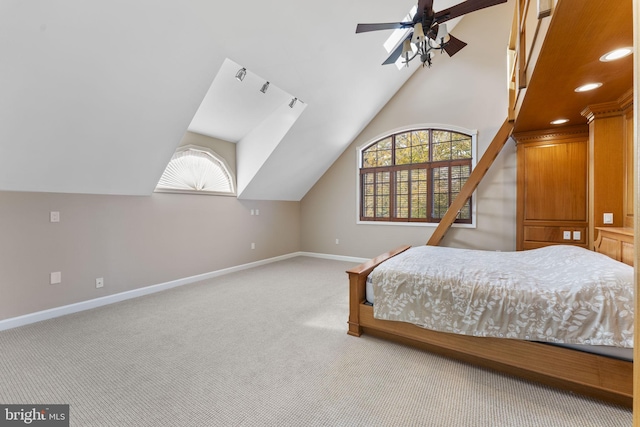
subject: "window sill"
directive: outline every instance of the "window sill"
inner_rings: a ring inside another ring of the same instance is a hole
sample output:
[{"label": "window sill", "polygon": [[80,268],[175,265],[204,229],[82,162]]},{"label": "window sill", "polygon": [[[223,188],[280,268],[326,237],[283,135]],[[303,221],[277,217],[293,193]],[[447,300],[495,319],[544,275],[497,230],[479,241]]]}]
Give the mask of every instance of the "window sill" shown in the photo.
[{"label": "window sill", "polygon": [[[357,220],[356,223],[358,225],[373,225],[394,226],[427,227],[437,227],[439,223],[413,222],[403,222],[381,221],[365,221]],[[455,223],[450,227],[457,228],[464,228],[475,229],[477,224],[473,223],[469,224],[461,223]]]},{"label": "window sill", "polygon": [[154,192],[157,193],[185,194],[193,195],[212,196],[217,196],[236,197],[235,193],[205,191],[187,190],[169,189],[155,189]]}]

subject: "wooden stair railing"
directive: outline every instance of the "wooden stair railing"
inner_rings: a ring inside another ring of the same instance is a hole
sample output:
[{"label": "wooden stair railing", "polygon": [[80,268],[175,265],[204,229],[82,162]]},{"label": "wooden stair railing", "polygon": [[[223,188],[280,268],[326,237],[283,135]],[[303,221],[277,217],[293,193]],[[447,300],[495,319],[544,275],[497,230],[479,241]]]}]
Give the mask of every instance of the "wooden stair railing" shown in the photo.
[{"label": "wooden stair railing", "polygon": [[475,190],[506,143],[510,136],[513,130],[513,123],[507,118],[473,170],[467,180],[441,220],[426,245],[437,246],[455,220],[458,213]]}]

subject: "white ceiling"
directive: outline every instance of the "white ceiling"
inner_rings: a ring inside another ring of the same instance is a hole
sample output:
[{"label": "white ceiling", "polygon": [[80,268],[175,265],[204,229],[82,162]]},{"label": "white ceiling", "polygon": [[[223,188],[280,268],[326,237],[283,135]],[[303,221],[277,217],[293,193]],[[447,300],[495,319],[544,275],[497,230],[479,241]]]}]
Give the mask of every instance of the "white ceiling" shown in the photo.
[{"label": "white ceiling", "polygon": [[[420,65],[398,71],[394,66],[380,66],[387,54],[382,45],[391,31],[355,34],[356,23],[400,21],[416,0],[326,0],[318,4],[288,0],[263,1],[157,0],[90,2],[83,0],[8,0],[0,3],[0,118],[0,190],[150,195],[186,129],[238,143],[237,166],[241,199],[300,200],[357,135]],[[433,0],[435,11],[460,3],[456,0]],[[240,65],[249,71],[243,83],[233,79]],[[266,79],[272,84],[265,95],[258,91]],[[291,110],[287,105],[293,96],[302,100]]]}]

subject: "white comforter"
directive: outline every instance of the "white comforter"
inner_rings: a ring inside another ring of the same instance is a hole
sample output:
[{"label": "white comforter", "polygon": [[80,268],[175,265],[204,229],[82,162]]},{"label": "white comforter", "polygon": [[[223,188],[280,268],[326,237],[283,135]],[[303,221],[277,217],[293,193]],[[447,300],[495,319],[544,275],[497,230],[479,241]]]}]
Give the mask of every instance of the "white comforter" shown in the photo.
[{"label": "white comforter", "polygon": [[518,252],[496,252],[425,246],[415,247],[379,265],[372,273],[374,303],[374,317],[380,319],[409,322],[428,329],[474,336],[511,338],[557,343],[603,345],[633,348],[633,268],[602,255],[582,248],[562,245]]}]

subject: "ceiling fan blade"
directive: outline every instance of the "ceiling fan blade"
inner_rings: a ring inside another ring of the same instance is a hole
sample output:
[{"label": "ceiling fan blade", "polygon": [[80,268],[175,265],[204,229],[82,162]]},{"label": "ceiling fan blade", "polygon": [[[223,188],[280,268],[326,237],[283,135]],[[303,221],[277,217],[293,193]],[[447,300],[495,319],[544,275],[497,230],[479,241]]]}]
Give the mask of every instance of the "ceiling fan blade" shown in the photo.
[{"label": "ceiling fan blade", "polygon": [[413,31],[408,34],[408,36],[404,39],[403,38],[403,42],[399,43],[397,47],[391,53],[387,59],[381,64],[384,65],[394,64],[402,54],[404,40],[408,39],[411,39],[413,35]]},{"label": "ceiling fan blade", "polygon": [[380,23],[362,24],[358,24],[356,29],[356,33],[368,32],[373,31],[394,29],[398,29],[412,27],[415,25],[411,22],[396,22],[394,23]]},{"label": "ceiling fan blade", "polygon": [[468,0],[464,2],[440,11],[435,14],[435,20],[440,23],[484,8],[507,2],[507,0]]},{"label": "ceiling fan blade", "polygon": [[444,49],[450,57],[457,53],[459,51],[467,45],[467,43],[462,41],[459,39],[450,34],[449,33],[450,39],[445,46]]}]

